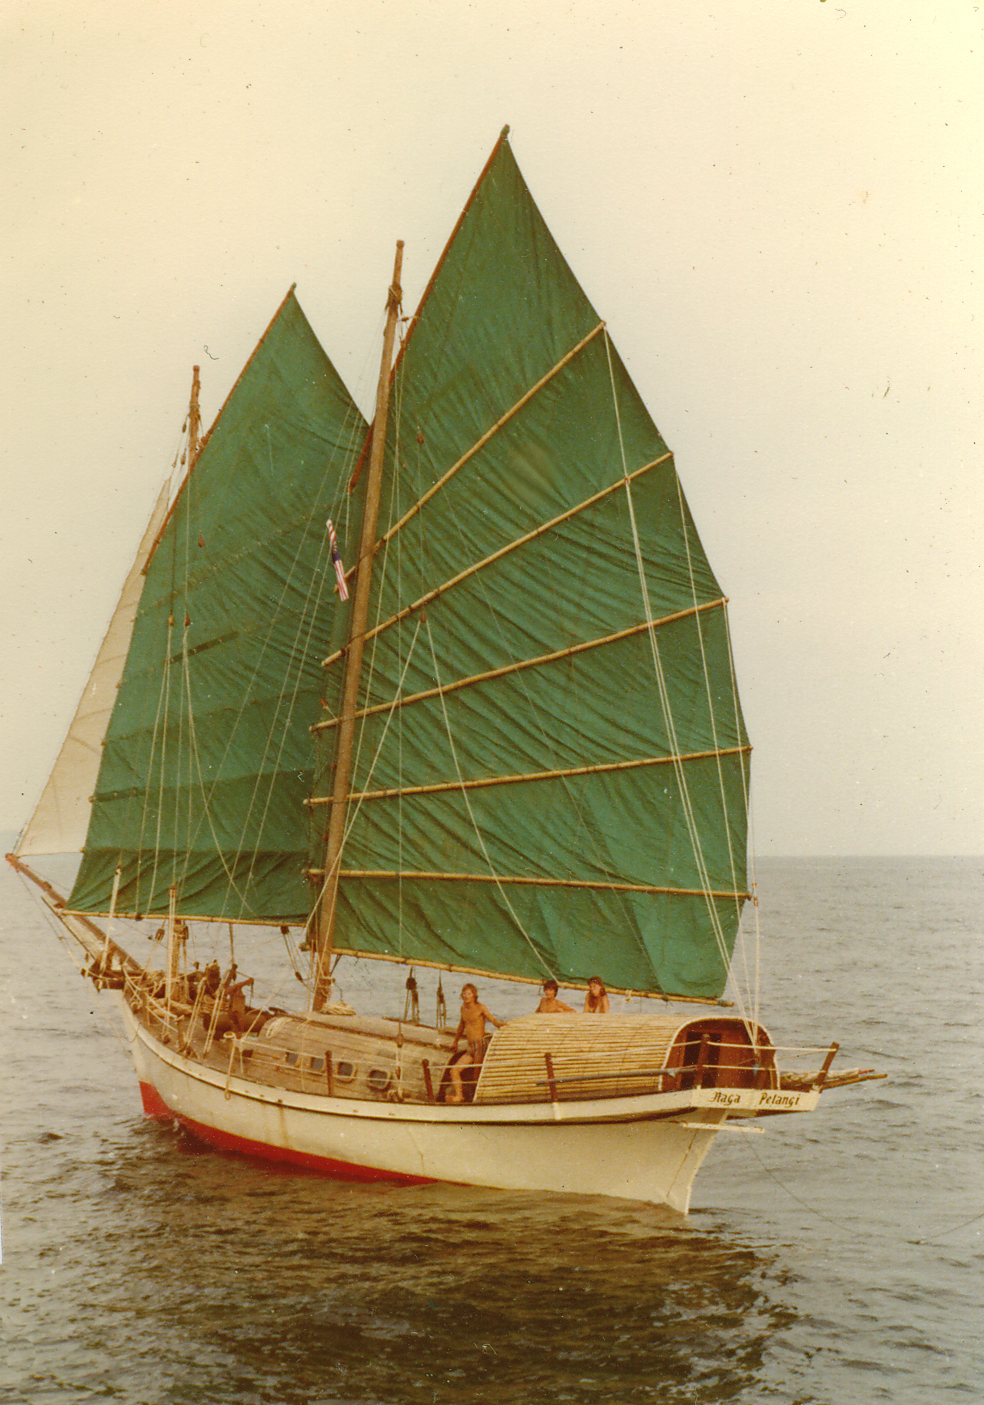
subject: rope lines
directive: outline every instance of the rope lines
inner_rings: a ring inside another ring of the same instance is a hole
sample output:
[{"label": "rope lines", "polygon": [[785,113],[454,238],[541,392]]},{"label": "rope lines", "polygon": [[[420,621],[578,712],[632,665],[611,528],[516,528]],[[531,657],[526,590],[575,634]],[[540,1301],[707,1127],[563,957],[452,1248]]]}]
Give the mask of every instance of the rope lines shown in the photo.
[{"label": "rope lines", "polygon": [[[677,740],[669,690],[657,638],[627,464],[610,343],[606,332],[605,341],[614,411],[622,460],[626,497],[642,601],[649,626],[649,637],[659,700],[672,754],[679,756],[682,752]],[[684,768],[678,760],[674,766],[683,814],[694,858],[705,894],[706,907],[711,928],[725,972],[730,968],[730,957],[719,914],[711,894],[711,884]],[[755,1041],[742,1001],[739,997],[739,1013],[749,1027],[750,1038]],[[693,584],[692,562],[688,549],[688,560],[691,580]]]},{"label": "rope lines", "polygon": [[[511,903],[498,876],[473,812],[466,788],[462,783],[461,794],[481,851],[507,911],[546,975],[552,975],[550,968],[527,932]],[[439,693],[449,747],[459,781],[463,780],[442,691]],[[430,646],[435,678],[440,691],[441,687],[438,663],[429,620],[426,624],[428,642]]]}]

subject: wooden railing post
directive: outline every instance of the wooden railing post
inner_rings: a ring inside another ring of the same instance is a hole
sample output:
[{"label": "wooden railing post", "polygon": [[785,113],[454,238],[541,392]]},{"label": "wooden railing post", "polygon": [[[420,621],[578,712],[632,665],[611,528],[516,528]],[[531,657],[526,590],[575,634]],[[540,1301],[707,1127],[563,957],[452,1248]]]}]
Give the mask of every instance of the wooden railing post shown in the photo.
[{"label": "wooden railing post", "polygon": [[839,1044],[835,1041],[831,1045],[824,1062],[813,1085],[814,1090],[818,1091],[822,1089],[826,1080],[828,1073],[834,1058],[839,1049]]},{"label": "wooden railing post", "polygon": [[699,1088],[703,1086],[703,1078],[710,1047],[709,1035],[705,1032],[701,1037],[701,1041],[697,1061],[695,1066],[692,1087]]},{"label": "wooden railing post", "polygon": [[555,1073],[551,1054],[548,1052],[544,1054],[547,1076],[547,1083],[550,1094],[551,1102],[557,1102],[558,1100]]}]

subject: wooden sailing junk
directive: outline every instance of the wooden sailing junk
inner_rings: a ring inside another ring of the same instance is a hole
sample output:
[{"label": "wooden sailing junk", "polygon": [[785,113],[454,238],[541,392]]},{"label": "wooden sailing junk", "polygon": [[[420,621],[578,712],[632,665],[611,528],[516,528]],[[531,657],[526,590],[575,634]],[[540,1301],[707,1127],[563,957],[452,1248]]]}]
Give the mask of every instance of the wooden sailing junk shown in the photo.
[{"label": "wooden sailing junk", "polygon": [[[785,1071],[767,1033],[743,1010],[720,1010],[746,892],[748,748],[733,677],[724,597],[705,559],[668,450],[531,199],[502,133],[412,320],[400,324],[400,248],[390,293],[374,425],[366,425],[289,292],[199,450],[194,396],[188,474],[169,508],[159,503],[50,784],[12,859],[88,957],[95,983],[116,993],[129,1033],[146,1111],[177,1120],[214,1145],[344,1174],[624,1195],[687,1209],[693,1176],[718,1131],[765,1115],[813,1109],[830,1078],[834,1047],[803,1072]],[[404,1018],[363,1017],[330,997],[338,960],[352,956],[578,988],[599,972],[610,989],[665,1001],[659,1014],[531,1015],[508,1023],[474,1059],[465,1103],[446,1101],[453,1040],[445,1028],[421,1025],[409,997]],[[292,1013],[282,987],[250,1006],[235,971],[208,964],[222,942],[253,927],[282,932],[290,988],[307,990],[306,1010]],[[25,858],[85,847],[74,890],[64,899],[34,875]],[[335,531],[355,593],[343,600],[332,566]],[[154,940],[144,962],[120,934],[125,922]],[[711,1007],[668,1015],[673,1000]]]}]

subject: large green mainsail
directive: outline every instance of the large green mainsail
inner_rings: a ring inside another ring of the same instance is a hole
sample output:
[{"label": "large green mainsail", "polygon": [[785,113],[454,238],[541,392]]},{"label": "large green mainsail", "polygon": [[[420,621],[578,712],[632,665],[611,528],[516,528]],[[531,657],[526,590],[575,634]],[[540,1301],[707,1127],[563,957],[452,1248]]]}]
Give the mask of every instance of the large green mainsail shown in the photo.
[{"label": "large green mainsail", "polygon": [[[732,676],[724,600],[697,538],[668,449],[534,205],[505,140],[501,139],[463,214],[411,327],[396,370],[364,673],[362,733],[352,782],[339,886],[335,949],[531,979],[585,980],[595,972],[613,987],[698,997],[721,995],[744,897],[748,750]],[[332,759],[343,654],[328,656],[321,776]],[[330,801],[314,808],[324,829]]]},{"label": "large green mainsail", "polygon": [[312,785],[313,753],[309,728],[320,714],[321,666],[335,612],[334,577],[326,551],[326,518],[341,500],[354,501],[343,489],[367,426],[318,343],[291,290],[237,383],[183,486],[149,565],[118,698],[108,727],[82,865],[69,905],[81,911],[105,912],[110,905],[115,867],[121,865],[118,913],[166,914],[169,888],[175,885],[180,914],[240,920],[303,921],[309,908],[307,799]]}]

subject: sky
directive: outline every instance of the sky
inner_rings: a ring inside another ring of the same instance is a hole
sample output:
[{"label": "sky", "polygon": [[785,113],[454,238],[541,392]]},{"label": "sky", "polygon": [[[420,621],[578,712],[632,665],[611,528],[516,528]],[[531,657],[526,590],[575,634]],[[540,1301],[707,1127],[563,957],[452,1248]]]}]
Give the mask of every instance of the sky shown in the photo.
[{"label": "sky", "polygon": [[195,362],[202,364],[204,421],[208,425],[291,283],[321,342],[365,410],[372,397],[395,239],[404,238],[404,306],[413,307],[502,125],[534,197],[670,445],[708,555],[729,600],[737,671],[753,754],[753,827],[758,854],[984,854],[984,747],[981,740],[984,507],[979,440],[984,143],[983,5],[953,0],[733,0],[536,0],[277,0],[7,1],[0,23],[4,133],[0,410],[5,428],[2,511],[0,828],[18,829],[32,810],[67,727],[158,490],[175,457]]}]

